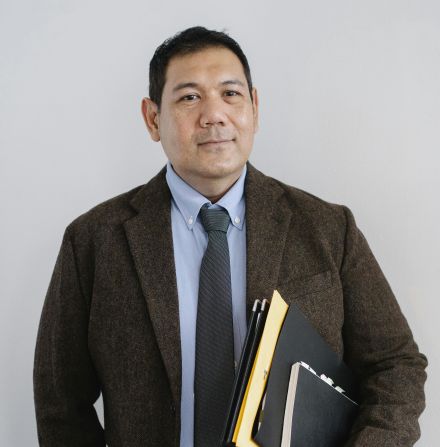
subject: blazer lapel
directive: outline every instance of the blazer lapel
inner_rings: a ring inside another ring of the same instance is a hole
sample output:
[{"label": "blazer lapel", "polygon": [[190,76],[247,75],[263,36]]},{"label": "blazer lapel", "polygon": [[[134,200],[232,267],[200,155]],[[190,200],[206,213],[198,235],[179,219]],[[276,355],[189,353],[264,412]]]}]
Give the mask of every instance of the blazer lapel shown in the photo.
[{"label": "blazer lapel", "polygon": [[283,189],[272,179],[261,173],[248,162],[248,167],[245,185],[246,203],[246,238],[247,242],[246,281],[247,285],[246,300],[247,316],[248,320],[255,299],[271,299],[273,292],[277,285],[280,266],[287,234],[291,218],[291,212],[287,206],[281,206],[283,199]]},{"label": "blazer lapel", "polygon": [[130,249],[148,308],[149,314],[167,373],[176,407],[179,405],[181,396],[181,354],[178,298],[172,238],[170,203],[171,196],[165,180],[165,167],[148,183],[141,188],[132,199],[130,203],[139,213],[126,221],[124,225]]}]

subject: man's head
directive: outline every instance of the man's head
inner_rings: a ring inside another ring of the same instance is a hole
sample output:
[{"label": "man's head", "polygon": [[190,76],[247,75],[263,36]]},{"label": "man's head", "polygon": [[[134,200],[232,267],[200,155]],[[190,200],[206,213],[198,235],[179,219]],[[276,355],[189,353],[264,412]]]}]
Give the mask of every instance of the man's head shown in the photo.
[{"label": "man's head", "polygon": [[247,59],[237,43],[224,33],[213,31],[200,27],[188,29],[165,41],[156,51],[150,63],[150,98],[143,98],[141,110],[153,141],[160,141],[167,156],[179,176],[205,195],[213,196],[226,192],[219,190],[229,188],[238,177],[252,150],[253,137],[258,127],[258,99],[256,89],[252,87],[251,76]]}]

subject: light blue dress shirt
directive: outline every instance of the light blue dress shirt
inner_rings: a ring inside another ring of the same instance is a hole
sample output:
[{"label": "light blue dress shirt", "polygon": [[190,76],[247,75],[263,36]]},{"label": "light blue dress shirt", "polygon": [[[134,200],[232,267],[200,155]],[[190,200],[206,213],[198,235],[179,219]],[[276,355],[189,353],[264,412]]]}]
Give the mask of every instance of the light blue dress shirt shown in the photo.
[{"label": "light blue dress shirt", "polygon": [[234,335],[234,356],[237,365],[247,330],[246,315],[246,238],[244,183],[247,168],[245,164],[240,177],[232,187],[219,201],[214,204],[179,177],[168,161],[167,166],[166,180],[172,195],[171,208],[171,218],[179,307],[182,365],[181,424],[181,447],[193,447],[194,431],[194,385],[196,324],[200,265],[209,240],[200,219],[199,210],[207,202],[210,208],[218,208],[222,207],[228,211],[231,221],[227,234],[230,255],[232,300]]}]

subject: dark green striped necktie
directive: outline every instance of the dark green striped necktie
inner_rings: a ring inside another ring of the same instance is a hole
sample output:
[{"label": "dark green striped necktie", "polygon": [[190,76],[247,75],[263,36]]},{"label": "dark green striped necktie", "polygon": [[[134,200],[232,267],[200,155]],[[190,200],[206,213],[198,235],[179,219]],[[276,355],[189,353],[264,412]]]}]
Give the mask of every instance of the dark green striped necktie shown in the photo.
[{"label": "dark green striped necktie", "polygon": [[201,264],[197,312],[195,374],[194,385],[195,400],[194,415],[194,447],[219,447],[234,379],[234,348],[230,262],[227,238],[227,231],[230,219],[226,209],[209,209],[204,206],[200,211],[202,223],[208,235],[208,245]]}]

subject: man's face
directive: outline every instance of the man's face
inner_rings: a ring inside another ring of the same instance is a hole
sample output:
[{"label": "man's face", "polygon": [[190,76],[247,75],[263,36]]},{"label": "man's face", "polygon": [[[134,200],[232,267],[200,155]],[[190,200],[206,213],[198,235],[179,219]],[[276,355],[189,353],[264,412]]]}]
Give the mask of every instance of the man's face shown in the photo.
[{"label": "man's face", "polygon": [[[160,141],[167,156],[177,173],[190,184],[199,186],[213,179],[222,179],[236,181],[252,150],[254,134],[258,126],[258,101],[256,90],[253,88],[254,102],[253,104],[242,65],[237,56],[230,50],[222,47],[205,49],[196,53],[172,58],[167,68],[165,84],[162,97],[161,110],[153,117],[158,130],[148,128],[154,141]],[[146,104],[144,99],[143,110],[145,115],[155,107],[154,103]]]}]

